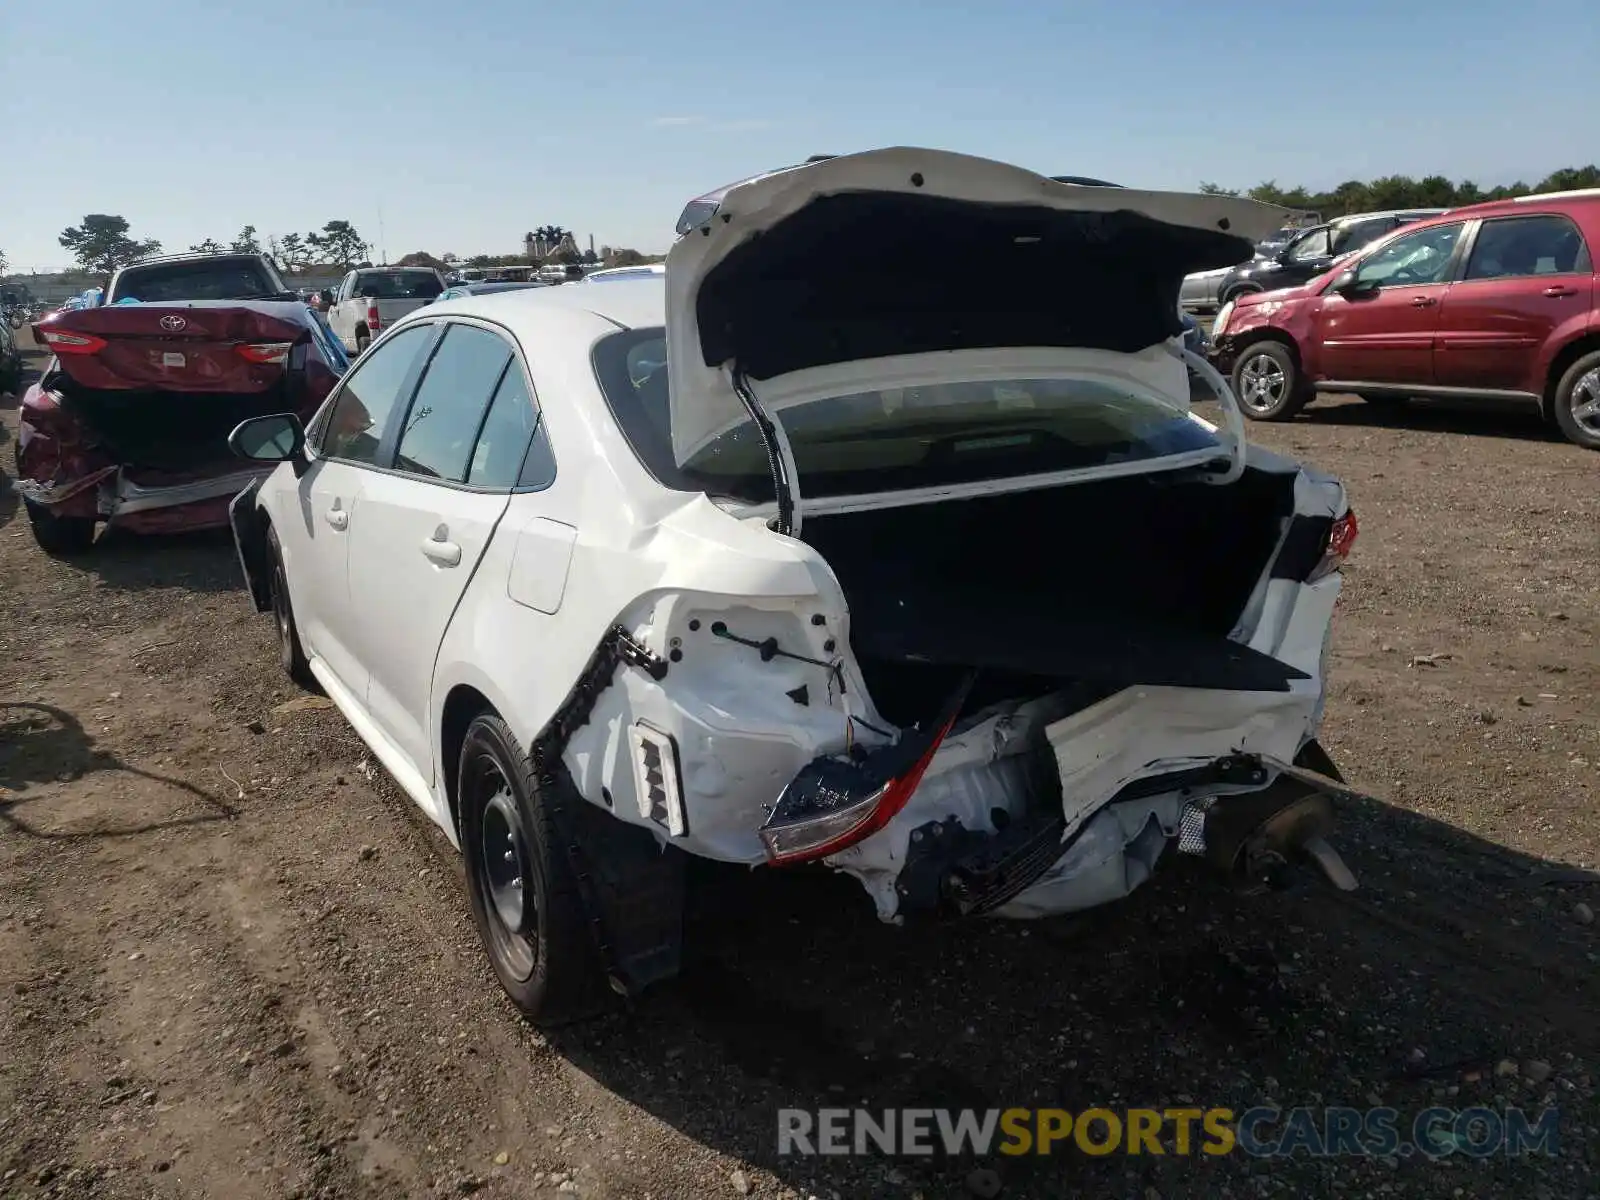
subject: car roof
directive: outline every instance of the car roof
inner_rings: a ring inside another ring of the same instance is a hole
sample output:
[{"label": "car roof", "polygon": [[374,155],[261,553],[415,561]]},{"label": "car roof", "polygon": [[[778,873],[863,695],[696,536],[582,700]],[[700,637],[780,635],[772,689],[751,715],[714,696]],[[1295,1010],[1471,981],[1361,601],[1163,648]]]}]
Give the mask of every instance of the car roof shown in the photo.
[{"label": "car roof", "polygon": [[1587,188],[1534,194],[1498,200],[1486,201],[1452,210],[1452,215],[1467,215],[1478,216],[1486,213],[1515,212],[1529,205],[1580,203],[1586,204],[1600,202],[1600,188]]},{"label": "car roof", "polygon": [[436,273],[436,269],[423,265],[397,266],[355,268],[355,273],[359,274],[381,272],[390,273],[404,271],[418,271]]},{"label": "car roof", "polygon": [[133,263],[125,264],[117,270],[123,270],[152,265],[161,265],[191,261],[207,261],[225,259],[247,258],[258,259],[266,257],[262,252],[238,250],[222,250],[211,252],[186,252],[144,257]]},{"label": "car roof", "polygon": [[512,290],[469,295],[435,303],[419,310],[419,314],[478,316],[512,326],[524,320],[537,320],[541,313],[589,313],[622,329],[650,328],[665,325],[665,276],[618,280],[606,288],[584,288],[569,286],[522,288]]}]

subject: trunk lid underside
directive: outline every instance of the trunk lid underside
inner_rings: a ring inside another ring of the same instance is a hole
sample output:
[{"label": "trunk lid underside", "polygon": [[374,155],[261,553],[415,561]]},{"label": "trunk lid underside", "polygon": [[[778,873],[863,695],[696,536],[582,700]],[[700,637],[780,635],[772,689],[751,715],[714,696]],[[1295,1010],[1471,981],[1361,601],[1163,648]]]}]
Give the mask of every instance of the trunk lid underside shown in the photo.
[{"label": "trunk lid underside", "polygon": [[[733,377],[736,373],[785,393],[803,392],[804,374],[872,360],[956,351],[1021,349],[1073,351],[1065,359],[1081,365],[1086,350],[1114,362],[1182,336],[1177,300],[1184,275],[1250,260],[1256,239],[1282,224],[1282,211],[1238,198],[1075,186],[990,160],[920,149],[892,149],[847,156],[758,179],[730,189],[707,224],[677,241],[669,255],[667,281],[669,375],[673,449],[680,465],[750,414]],[[954,266],[961,259],[984,263],[986,281]]]}]

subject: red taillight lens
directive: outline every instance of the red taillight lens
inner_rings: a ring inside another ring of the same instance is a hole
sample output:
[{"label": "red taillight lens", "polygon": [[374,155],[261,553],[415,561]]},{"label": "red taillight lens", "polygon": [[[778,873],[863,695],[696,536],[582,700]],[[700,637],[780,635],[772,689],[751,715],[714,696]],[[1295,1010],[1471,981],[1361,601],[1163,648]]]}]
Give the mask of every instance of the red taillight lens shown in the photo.
[{"label": "red taillight lens", "polygon": [[287,362],[288,356],[293,346],[293,342],[276,342],[274,343],[251,343],[236,345],[235,350],[240,356],[253,363],[282,365]]},{"label": "red taillight lens", "polygon": [[760,833],[770,864],[781,865],[817,860],[840,852],[881,830],[906,806],[955,721],[953,716],[945,722],[913,765],[879,789],[855,802],[818,814],[763,828]]},{"label": "red taillight lens", "polygon": [[367,311],[366,322],[369,330],[376,331],[381,327],[381,315],[377,307],[374,305],[369,307]]},{"label": "red taillight lens", "polygon": [[1352,508],[1335,520],[1330,530],[1328,541],[1323,557],[1307,578],[1308,583],[1320,580],[1338,571],[1347,559],[1359,533],[1356,516]]},{"label": "red taillight lens", "polygon": [[35,327],[35,333],[48,347],[58,354],[70,354],[89,355],[94,354],[105,348],[107,344],[106,340],[86,333],[72,333]]}]

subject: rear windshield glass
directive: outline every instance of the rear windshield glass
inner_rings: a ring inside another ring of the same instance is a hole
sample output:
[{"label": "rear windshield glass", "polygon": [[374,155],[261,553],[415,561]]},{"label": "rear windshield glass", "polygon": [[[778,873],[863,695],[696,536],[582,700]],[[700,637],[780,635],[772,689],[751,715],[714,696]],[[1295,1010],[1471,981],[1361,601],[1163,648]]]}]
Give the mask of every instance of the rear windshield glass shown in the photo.
[{"label": "rear windshield glass", "polygon": [[[1222,446],[1216,435],[1172,406],[1094,380],[1017,379],[862,392],[786,409],[781,415],[802,479],[801,496],[830,496],[901,490],[1147,460]],[[683,467],[677,466],[672,449],[664,330],[626,330],[598,341],[592,357],[600,386],[623,432],[646,469],[667,487],[761,503],[774,499],[765,448],[753,423],[747,421],[716,438]]]},{"label": "rear windshield glass", "polygon": [[438,277],[431,272],[419,271],[396,271],[392,272],[363,272],[357,276],[354,288],[354,296],[378,299],[431,299],[437,297],[445,288]]},{"label": "rear windshield glass", "polygon": [[218,300],[263,298],[278,295],[280,291],[256,259],[240,259],[205,262],[170,263],[125,270],[118,280],[115,299],[136,299],[147,303],[189,300]]}]

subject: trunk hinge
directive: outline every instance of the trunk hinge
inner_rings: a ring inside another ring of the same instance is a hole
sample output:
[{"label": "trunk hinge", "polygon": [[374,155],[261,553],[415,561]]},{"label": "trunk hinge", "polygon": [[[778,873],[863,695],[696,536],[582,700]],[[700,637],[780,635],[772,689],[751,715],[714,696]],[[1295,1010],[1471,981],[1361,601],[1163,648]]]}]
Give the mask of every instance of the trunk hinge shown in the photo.
[{"label": "trunk hinge", "polygon": [[1220,484],[1234,483],[1241,478],[1245,470],[1247,449],[1245,425],[1242,411],[1229,383],[1205,358],[1185,348],[1169,347],[1175,355],[1181,358],[1189,369],[1195,371],[1214,392],[1226,415],[1227,429],[1231,443],[1229,468],[1223,474],[1206,477],[1206,482]]},{"label": "trunk hinge", "polygon": [[774,530],[786,536],[798,537],[801,529],[801,518],[799,510],[798,473],[791,446],[782,427],[765,412],[750,386],[746,372],[735,363],[730,366],[730,376],[733,388],[756,426],[766,451],[773,482],[777,509]]}]

